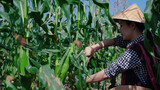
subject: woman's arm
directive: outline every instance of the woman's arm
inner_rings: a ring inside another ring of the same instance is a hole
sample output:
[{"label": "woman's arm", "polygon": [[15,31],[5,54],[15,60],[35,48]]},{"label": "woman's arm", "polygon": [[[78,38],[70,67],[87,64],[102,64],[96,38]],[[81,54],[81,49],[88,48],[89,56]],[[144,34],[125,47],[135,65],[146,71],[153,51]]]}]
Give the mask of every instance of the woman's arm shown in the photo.
[{"label": "woman's arm", "polygon": [[85,52],[86,56],[89,56],[89,60],[91,58],[96,51],[102,48],[107,47],[113,45],[114,45],[114,39],[113,38],[109,38],[105,40],[104,40],[97,44],[90,46],[86,47],[84,51],[84,54]]},{"label": "woman's arm", "polygon": [[90,76],[86,78],[86,83],[94,82],[101,81],[109,78],[107,76],[104,71],[104,70],[101,71],[95,74],[91,75]]},{"label": "woman's arm", "polygon": [[97,51],[98,50],[102,48],[107,47],[113,45],[114,45],[114,39],[113,38],[109,38],[105,40],[104,40],[99,43],[92,46],[91,47]]}]

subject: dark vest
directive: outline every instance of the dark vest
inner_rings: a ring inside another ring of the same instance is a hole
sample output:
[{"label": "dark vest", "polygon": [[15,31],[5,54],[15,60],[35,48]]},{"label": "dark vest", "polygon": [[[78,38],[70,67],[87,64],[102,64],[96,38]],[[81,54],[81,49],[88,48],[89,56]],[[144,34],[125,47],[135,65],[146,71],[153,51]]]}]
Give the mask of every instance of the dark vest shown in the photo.
[{"label": "dark vest", "polygon": [[[134,85],[141,86],[153,89],[153,87],[151,81],[148,74],[147,78],[148,80],[147,79],[147,84],[145,85],[141,82],[132,69],[131,69],[129,70],[128,70],[122,73],[122,79],[121,84],[124,85]],[[142,51],[138,44],[134,44],[132,45],[126,49],[131,49],[135,51],[138,55],[141,60],[141,64],[142,62],[145,66],[145,61],[144,57],[142,53]],[[152,60],[153,62],[152,58],[153,59],[151,55],[148,53],[146,49],[145,50],[146,54],[149,56],[151,63],[150,62],[151,66],[153,63]],[[144,42],[138,42],[144,47],[145,47],[143,43]]]}]

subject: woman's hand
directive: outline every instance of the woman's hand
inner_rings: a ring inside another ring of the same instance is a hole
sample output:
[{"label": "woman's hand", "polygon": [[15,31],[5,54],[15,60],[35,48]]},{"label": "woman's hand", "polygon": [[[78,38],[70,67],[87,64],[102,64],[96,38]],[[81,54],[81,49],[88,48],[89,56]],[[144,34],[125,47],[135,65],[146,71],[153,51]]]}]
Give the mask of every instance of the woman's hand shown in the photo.
[{"label": "woman's hand", "polygon": [[89,62],[93,55],[95,51],[94,48],[93,48],[90,46],[89,46],[85,48],[84,53],[85,55],[89,57],[88,63]]},{"label": "woman's hand", "polygon": [[89,57],[88,63],[89,62],[94,53],[98,50],[102,48],[110,46],[114,44],[114,39],[112,38],[108,38],[108,39],[101,41],[101,42],[91,46],[86,47],[84,51],[85,55]]}]

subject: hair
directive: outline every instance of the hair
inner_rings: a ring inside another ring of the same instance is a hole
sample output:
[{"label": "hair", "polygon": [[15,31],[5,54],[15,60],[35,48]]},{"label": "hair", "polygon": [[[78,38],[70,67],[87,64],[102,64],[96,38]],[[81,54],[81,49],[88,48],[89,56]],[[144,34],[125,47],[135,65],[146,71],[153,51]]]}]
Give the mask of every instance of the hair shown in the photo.
[{"label": "hair", "polygon": [[[142,32],[144,31],[145,27],[144,28],[144,23],[142,23],[134,22],[138,29]],[[128,25],[132,24],[130,23],[134,21],[129,21],[125,20],[127,24]]]}]

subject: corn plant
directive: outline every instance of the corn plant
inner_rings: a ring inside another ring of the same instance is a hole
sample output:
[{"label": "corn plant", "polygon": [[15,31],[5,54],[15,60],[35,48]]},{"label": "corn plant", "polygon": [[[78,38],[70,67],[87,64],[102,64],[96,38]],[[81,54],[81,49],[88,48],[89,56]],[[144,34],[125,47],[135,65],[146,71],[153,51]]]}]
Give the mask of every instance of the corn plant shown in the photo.
[{"label": "corn plant", "polygon": [[[144,13],[146,21],[145,25],[146,29],[145,32],[146,30],[145,34],[146,36],[146,32],[149,31],[151,32],[154,38],[154,43],[156,43],[159,47],[160,45],[159,41],[160,39],[160,12],[159,14],[160,8],[160,1],[156,0],[148,0],[147,3],[146,3],[148,7],[146,7]],[[148,49],[151,55],[152,54],[153,56],[153,53],[150,52],[152,52],[150,48],[152,47],[149,45],[149,42],[148,44],[146,39],[146,46]]]},{"label": "corn plant", "polygon": [[[61,90],[66,88],[75,89],[89,89],[94,88],[101,89],[105,89],[109,87],[110,81],[106,81],[94,83],[86,84],[85,80],[88,75],[95,73],[107,67],[107,65],[117,58],[122,52],[122,50],[116,47],[105,48],[100,50],[95,53],[91,61],[88,64],[88,58],[83,54],[83,50],[88,46],[100,42],[100,41],[109,37],[113,37],[117,35],[116,27],[116,23],[112,20],[109,9],[109,3],[104,0],[103,1],[97,0],[1,0],[0,3],[0,65],[1,63],[0,70],[0,89],[48,89],[52,90],[54,89]],[[159,29],[156,29],[155,33],[159,33]],[[158,38],[159,34],[156,34]],[[106,87],[106,82],[108,84]],[[157,14],[157,18],[159,17]]]},{"label": "corn plant", "polygon": [[[147,8],[146,6],[144,13],[146,21],[145,24],[146,29],[145,30],[144,35],[147,37],[147,32],[151,32],[151,33],[153,37],[153,42],[160,47],[160,42],[159,44],[160,36],[160,1],[158,0],[148,0],[146,4],[147,4]],[[160,89],[159,85],[160,79],[160,65],[159,63],[154,65],[153,66],[155,74],[156,81],[158,88],[159,89]],[[158,57],[155,56],[157,55],[154,55],[152,47],[150,43],[149,42],[148,38],[144,38],[146,39],[144,40],[145,46],[151,55],[157,58],[157,60],[160,60],[160,58]]]}]

